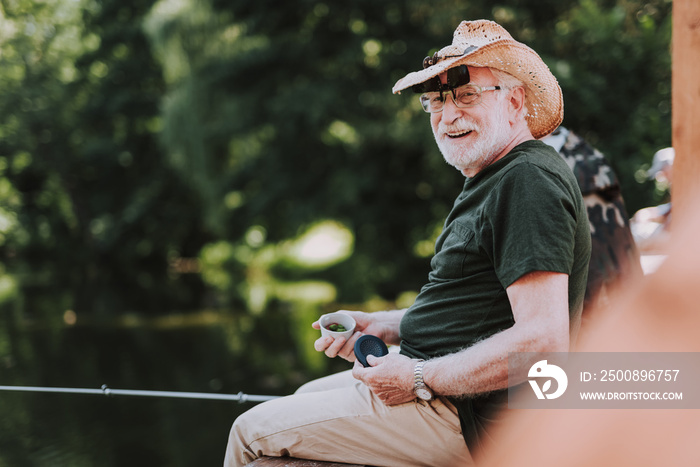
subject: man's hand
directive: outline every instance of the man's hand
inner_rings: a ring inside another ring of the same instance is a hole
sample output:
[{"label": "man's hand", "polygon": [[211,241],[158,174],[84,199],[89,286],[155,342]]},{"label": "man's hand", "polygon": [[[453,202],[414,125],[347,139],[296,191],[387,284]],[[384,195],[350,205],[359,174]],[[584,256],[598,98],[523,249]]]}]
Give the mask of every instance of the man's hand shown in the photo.
[{"label": "man's hand", "polygon": [[[355,333],[348,339],[328,337],[321,337],[314,342],[314,347],[316,351],[323,352],[330,358],[338,356],[351,362],[356,360],[354,353],[354,345],[358,338],[365,334],[370,334],[378,337],[388,344],[396,343],[398,339],[398,324],[405,310],[399,310],[388,312],[378,312],[370,313],[355,311],[339,310],[339,312],[349,315],[355,320],[356,324]],[[313,329],[320,330],[320,323],[317,321],[312,324]]]},{"label": "man's hand", "polygon": [[377,357],[369,355],[367,359],[370,367],[364,368],[359,362],[355,362],[352,373],[353,377],[361,381],[387,405],[396,405],[414,400],[416,397],[414,393],[414,382],[413,373],[416,361],[397,353],[392,352],[382,357]]},{"label": "man's hand", "polygon": [[[328,336],[326,337],[321,337],[314,342],[314,347],[316,351],[323,352],[330,358],[338,356],[351,362],[355,362],[354,345],[358,338],[372,330],[372,321],[369,314],[364,312],[340,310],[338,311],[352,317],[356,323],[355,332],[347,340],[341,337],[336,338]],[[320,322],[317,321],[311,324],[314,329],[320,330]]]}]

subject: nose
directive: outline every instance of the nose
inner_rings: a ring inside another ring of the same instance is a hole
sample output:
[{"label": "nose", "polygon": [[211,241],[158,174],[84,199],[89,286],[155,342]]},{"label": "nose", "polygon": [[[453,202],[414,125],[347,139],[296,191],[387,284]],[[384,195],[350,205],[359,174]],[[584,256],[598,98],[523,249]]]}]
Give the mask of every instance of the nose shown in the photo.
[{"label": "nose", "polygon": [[454,101],[454,97],[450,91],[446,95],[444,105],[442,112],[442,120],[449,122],[455,121],[457,119],[461,116],[463,111],[458,107],[456,105]]}]

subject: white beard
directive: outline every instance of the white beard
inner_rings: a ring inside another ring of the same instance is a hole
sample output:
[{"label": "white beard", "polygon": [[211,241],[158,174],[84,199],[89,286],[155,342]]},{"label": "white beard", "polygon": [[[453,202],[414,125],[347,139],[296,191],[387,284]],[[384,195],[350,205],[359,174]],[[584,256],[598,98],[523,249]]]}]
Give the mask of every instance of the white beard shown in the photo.
[{"label": "white beard", "polygon": [[[504,150],[510,140],[509,129],[509,123],[505,115],[503,105],[499,102],[496,107],[496,111],[492,118],[483,122],[482,128],[467,117],[462,117],[450,124],[439,123],[438,132],[434,135],[438,146],[446,162],[461,171],[465,169],[480,169],[489,164]],[[474,131],[469,137],[469,142],[452,141],[446,134],[453,134],[469,131]]]}]

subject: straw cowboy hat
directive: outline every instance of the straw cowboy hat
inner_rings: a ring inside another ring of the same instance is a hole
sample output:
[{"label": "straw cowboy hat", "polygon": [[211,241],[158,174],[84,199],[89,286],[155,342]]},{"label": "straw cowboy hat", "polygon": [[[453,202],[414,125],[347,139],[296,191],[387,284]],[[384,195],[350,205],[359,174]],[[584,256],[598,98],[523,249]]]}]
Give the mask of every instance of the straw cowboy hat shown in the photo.
[{"label": "straw cowboy hat", "polygon": [[535,138],[540,138],[554,131],[563,120],[563,101],[561,87],[547,66],[536,52],[527,46],[517,41],[502,27],[493,21],[483,20],[475,21],[463,21],[455,30],[452,44],[443,48],[431,57],[426,57],[423,64],[424,70],[410,73],[396,83],[391,91],[398,93],[430,79],[455,66],[464,65],[475,67],[488,67],[503,71],[519,79],[525,86],[525,96],[528,113],[526,119],[530,130]]}]

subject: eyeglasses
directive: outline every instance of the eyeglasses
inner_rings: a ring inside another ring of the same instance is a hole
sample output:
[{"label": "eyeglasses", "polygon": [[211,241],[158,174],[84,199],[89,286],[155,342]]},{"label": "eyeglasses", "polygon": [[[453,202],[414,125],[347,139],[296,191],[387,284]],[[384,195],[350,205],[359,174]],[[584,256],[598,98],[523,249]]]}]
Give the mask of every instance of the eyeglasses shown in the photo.
[{"label": "eyeglasses", "polygon": [[470,76],[468,68],[466,64],[446,70],[446,83],[443,84],[438,75],[424,82],[413,86],[412,90],[417,93],[422,93],[420,100],[422,106],[425,111],[429,113],[435,113],[443,111],[448,92],[452,94],[453,101],[458,108],[466,108],[474,106],[481,102],[482,93],[486,91],[496,90],[500,90],[501,86],[495,86],[483,87],[473,84],[468,84],[470,81]]},{"label": "eyeglasses", "polygon": [[482,87],[475,84],[466,84],[457,88],[451,87],[448,85],[441,85],[440,91],[432,92],[426,92],[420,96],[420,102],[425,112],[432,113],[442,112],[447,98],[450,92],[455,105],[459,108],[466,108],[475,106],[481,102],[483,92],[490,91],[500,90],[501,86],[494,86]]}]

